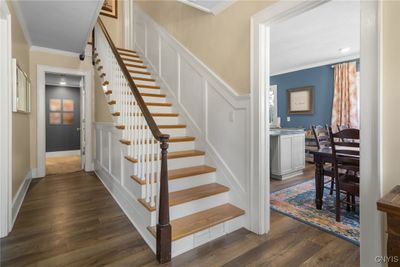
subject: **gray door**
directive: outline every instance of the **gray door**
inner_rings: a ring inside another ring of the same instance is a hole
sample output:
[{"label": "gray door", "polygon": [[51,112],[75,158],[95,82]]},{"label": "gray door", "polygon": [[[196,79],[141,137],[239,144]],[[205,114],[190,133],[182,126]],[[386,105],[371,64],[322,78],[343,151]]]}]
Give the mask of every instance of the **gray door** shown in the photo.
[{"label": "gray door", "polygon": [[46,85],[46,152],[74,150],[80,150],[80,87],[72,87],[54,86]]}]

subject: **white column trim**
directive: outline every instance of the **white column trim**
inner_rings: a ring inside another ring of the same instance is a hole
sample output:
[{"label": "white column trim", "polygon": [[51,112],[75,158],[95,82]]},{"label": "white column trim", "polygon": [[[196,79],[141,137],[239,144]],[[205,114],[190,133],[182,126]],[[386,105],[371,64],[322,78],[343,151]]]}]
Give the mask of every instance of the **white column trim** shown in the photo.
[{"label": "white column trim", "polygon": [[7,236],[11,229],[12,223],[11,219],[12,203],[12,111],[11,98],[12,94],[11,59],[11,16],[6,1],[2,0],[0,2],[0,39],[2,40],[0,44],[0,66],[0,88],[2,88],[2,96],[0,99],[0,120],[1,124],[0,131],[0,237]]}]

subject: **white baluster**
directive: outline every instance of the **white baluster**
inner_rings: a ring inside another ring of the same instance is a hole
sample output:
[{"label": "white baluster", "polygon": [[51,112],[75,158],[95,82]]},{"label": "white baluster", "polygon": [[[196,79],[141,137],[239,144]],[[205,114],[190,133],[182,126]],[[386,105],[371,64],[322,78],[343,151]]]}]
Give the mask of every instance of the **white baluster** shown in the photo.
[{"label": "white baluster", "polygon": [[156,186],[155,175],[155,165],[157,164],[158,160],[157,154],[155,154],[155,147],[156,143],[154,138],[151,138],[151,142],[149,139],[149,142],[151,146],[151,158],[152,156],[151,164],[151,168],[150,172],[151,176],[151,193],[150,206],[153,207],[155,206],[155,190]]}]

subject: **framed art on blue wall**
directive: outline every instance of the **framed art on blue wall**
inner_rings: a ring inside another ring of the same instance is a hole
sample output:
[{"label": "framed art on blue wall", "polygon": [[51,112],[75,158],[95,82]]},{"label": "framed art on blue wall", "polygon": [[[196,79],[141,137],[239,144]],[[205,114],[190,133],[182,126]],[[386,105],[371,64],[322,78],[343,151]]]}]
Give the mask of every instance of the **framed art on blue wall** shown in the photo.
[{"label": "framed art on blue wall", "polygon": [[313,95],[314,87],[312,86],[307,86],[305,87],[295,88],[287,90],[288,104],[288,114],[313,114],[314,109],[313,104]]}]

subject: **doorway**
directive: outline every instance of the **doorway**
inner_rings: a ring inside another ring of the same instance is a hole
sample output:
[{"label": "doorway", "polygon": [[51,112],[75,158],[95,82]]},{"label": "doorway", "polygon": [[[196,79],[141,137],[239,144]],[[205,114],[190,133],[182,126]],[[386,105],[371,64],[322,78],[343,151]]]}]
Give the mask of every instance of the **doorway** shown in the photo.
[{"label": "doorway", "polygon": [[[360,54],[363,59],[363,63],[360,70],[361,97],[360,110],[361,115],[360,120],[361,150],[360,174],[363,178],[360,183],[360,198],[362,202],[360,209],[360,230],[362,241],[360,247],[361,265],[366,266],[374,262],[373,255],[382,255],[383,249],[382,216],[376,211],[376,202],[380,196],[381,181],[380,164],[380,112],[380,85],[379,81],[380,69],[379,61],[380,21],[381,3],[377,1],[361,1],[361,37]],[[250,200],[251,206],[251,229],[260,234],[268,232],[270,227],[270,201],[269,197],[270,189],[269,181],[270,161],[269,151],[270,143],[269,137],[270,129],[268,121],[269,111],[267,104],[268,98],[267,94],[270,81],[270,26],[277,22],[296,16],[330,1],[281,1],[251,17],[251,91],[252,167]]]},{"label": "doorway", "polygon": [[38,168],[36,177],[43,177],[47,175],[79,171],[80,170],[93,171],[92,154],[92,103],[91,72],[40,65],[38,65],[38,76],[37,105],[38,109],[37,142],[38,147],[37,152]]},{"label": "doorway", "polygon": [[81,111],[81,94],[83,82],[83,77],[81,76],[47,73],[46,77],[46,112],[46,175],[62,174],[80,171],[83,166],[81,158],[81,123],[85,115]]}]

